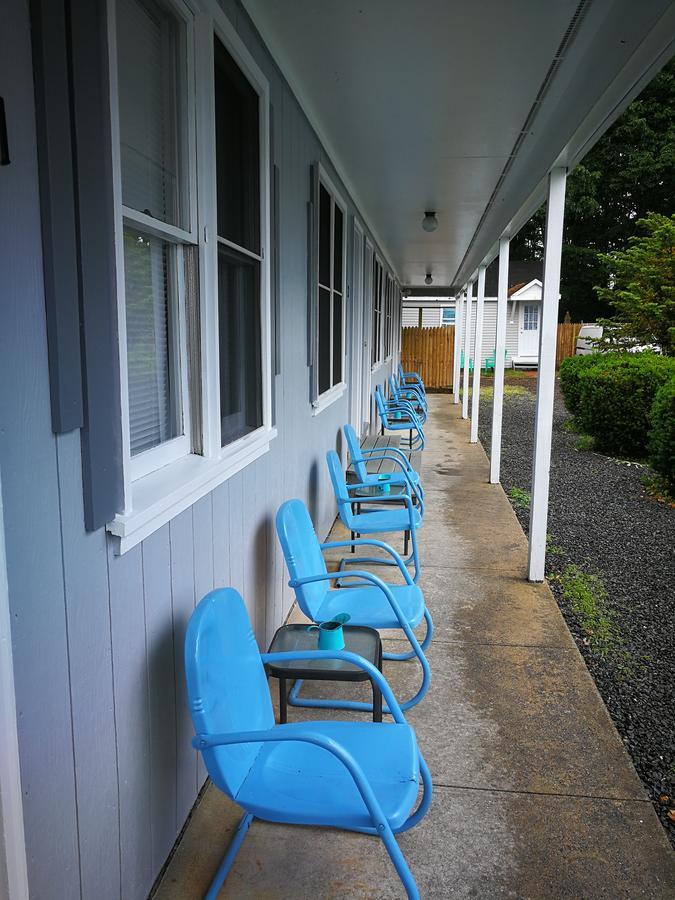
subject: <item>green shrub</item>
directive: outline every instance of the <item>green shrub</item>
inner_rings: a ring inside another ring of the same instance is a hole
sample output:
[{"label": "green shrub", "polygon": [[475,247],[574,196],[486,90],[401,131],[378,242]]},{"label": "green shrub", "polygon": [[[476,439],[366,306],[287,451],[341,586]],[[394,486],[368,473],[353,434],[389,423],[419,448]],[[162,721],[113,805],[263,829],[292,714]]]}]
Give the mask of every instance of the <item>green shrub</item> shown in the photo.
[{"label": "green shrub", "polygon": [[675,491],[675,374],[673,374],[666,383],[660,387],[655,396],[651,411],[651,428],[648,447],[650,463],[653,467],[665,480],[671,493]]},{"label": "green shrub", "polygon": [[580,398],[579,379],[581,373],[597,363],[601,356],[598,352],[592,354],[568,357],[562,361],[559,370],[560,386],[566,408],[573,416],[577,416]]},{"label": "green shrub", "polygon": [[599,451],[618,456],[641,458],[646,456],[652,406],[656,393],[675,371],[675,360],[649,352],[635,353],[599,354],[598,360],[579,374],[579,395],[577,417],[582,430],[596,438],[596,447]]}]

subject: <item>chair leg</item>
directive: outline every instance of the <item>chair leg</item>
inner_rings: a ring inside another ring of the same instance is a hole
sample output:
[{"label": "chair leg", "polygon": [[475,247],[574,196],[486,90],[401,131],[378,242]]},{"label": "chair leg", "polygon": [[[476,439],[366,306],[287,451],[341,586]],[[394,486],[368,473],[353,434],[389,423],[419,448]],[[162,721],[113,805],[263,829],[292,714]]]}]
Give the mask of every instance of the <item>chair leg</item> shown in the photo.
[{"label": "chair leg", "polygon": [[[431,641],[433,633],[433,622],[427,608],[424,612],[424,617],[426,625],[426,631],[424,639],[420,645],[422,650],[426,650]],[[403,653],[384,653],[383,658],[388,660],[403,661],[411,659],[416,656],[414,649]]]},{"label": "chair leg", "polygon": [[205,900],[216,900],[218,894],[227,876],[249,828],[253,821],[254,817],[251,813],[245,813],[240,820],[236,830],[224,857],[218,868],[205,897]]},{"label": "chair leg", "polygon": [[416,883],[404,856],[388,823],[381,823],[378,827],[378,833],[386,849],[404,887],[409,900],[419,900],[420,896]]}]

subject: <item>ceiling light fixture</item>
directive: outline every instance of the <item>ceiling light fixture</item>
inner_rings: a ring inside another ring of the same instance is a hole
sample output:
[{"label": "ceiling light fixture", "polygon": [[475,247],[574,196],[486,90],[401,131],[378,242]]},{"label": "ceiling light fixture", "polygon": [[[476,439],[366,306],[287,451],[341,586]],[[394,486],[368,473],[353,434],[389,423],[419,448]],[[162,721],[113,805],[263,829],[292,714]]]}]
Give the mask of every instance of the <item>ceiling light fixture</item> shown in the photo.
[{"label": "ceiling light fixture", "polygon": [[431,273],[427,273],[424,281],[426,285],[431,285],[433,281],[433,279]]},{"label": "ceiling light fixture", "polygon": [[428,232],[432,232],[436,230],[438,226],[438,222],[435,211],[425,211],[425,215],[422,224],[423,229]]}]

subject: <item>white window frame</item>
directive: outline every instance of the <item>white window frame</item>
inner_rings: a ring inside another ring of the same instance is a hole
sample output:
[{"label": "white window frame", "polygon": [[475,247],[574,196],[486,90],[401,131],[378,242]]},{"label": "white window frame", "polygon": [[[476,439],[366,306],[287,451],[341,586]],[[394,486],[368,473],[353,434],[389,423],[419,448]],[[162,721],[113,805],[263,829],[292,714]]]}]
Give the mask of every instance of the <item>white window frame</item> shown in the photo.
[{"label": "white window frame", "polygon": [[[371,352],[371,360],[372,358],[372,350],[375,349],[376,353],[375,359],[371,364],[371,372],[375,372],[384,364],[383,337],[384,307],[384,299],[387,270],[380,255],[375,250],[373,258],[373,266],[372,287],[371,296],[372,300],[371,313],[371,339],[372,343]],[[375,293],[376,282],[377,282],[375,269],[376,265],[380,266],[382,274],[381,278],[379,294],[379,303]],[[375,309],[379,317],[379,328],[373,328]]]},{"label": "white window frame", "polygon": [[[312,248],[316,264],[313,276],[316,306],[314,344],[315,349],[316,389],[316,396],[312,403],[312,414],[317,415],[342,397],[347,387],[346,374],[346,315],[347,299],[346,295],[347,233],[347,205],[320,161],[317,165],[317,195],[315,199],[315,214],[317,225],[314,230],[316,247]],[[342,277],[340,294],[341,298],[341,328],[342,332],[341,351],[341,371],[340,380],[319,394],[318,380],[319,376],[319,283],[319,199],[321,184],[331,197],[330,252],[330,284],[329,289],[331,296],[331,323],[329,343],[330,349],[330,360],[329,367],[332,383],[333,373],[333,348],[334,310],[333,293],[335,218],[334,210],[336,206],[341,210],[343,234],[342,243]]]},{"label": "white window frame", "polygon": [[[130,449],[126,347],[126,307],[122,232],[126,219],[154,235],[158,229],[153,219],[122,207],[117,80],[117,58],[115,16],[116,0],[108,0],[108,13],[114,183],[119,344],[124,486],[123,508],[107,529],[118,538],[117,552],[125,552],[224,481],[268,451],[277,431],[272,425],[271,339],[270,206],[270,136],[269,121],[270,93],[268,80],[215,0],[167,0],[169,4],[193,21],[188,36],[188,71],[194,74],[194,83],[188,93],[188,111],[191,123],[188,153],[190,202],[190,231],[161,225],[161,236],[198,246],[201,374],[201,454],[191,452],[190,399],[187,395],[187,331],[184,305],[180,308],[181,374],[186,373],[186,394],[183,398],[184,435],[131,459]],[[213,36],[222,42],[260,98],[260,255],[217,236]],[[217,268],[217,252],[219,241],[260,261],[262,426],[223,447],[221,443]],[[183,279],[184,267],[179,259],[179,278]]]}]

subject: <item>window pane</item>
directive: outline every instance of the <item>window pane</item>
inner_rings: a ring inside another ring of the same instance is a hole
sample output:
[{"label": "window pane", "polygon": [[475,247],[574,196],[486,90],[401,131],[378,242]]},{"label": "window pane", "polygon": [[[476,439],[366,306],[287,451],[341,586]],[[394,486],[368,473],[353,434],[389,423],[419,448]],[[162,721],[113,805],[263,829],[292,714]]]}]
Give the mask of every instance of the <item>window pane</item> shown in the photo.
[{"label": "window pane", "polygon": [[181,141],[186,135],[187,127],[183,117],[185,108],[185,27],[164,4],[153,0],[119,0],[117,25],[120,138],[123,204],[167,223],[187,227],[187,204],[180,194],[185,188],[180,177],[184,161]]},{"label": "window pane", "polygon": [[341,293],[343,290],[342,281],[343,240],[343,213],[336,203],[334,217],[334,258],[333,289]]},{"label": "window pane", "polygon": [[331,247],[330,238],[331,200],[330,196],[324,187],[320,184],[319,215],[319,283],[330,288],[330,269]]},{"label": "window pane", "polygon": [[319,287],[319,339],[318,343],[319,383],[319,395],[331,387],[331,363],[330,359],[331,345],[330,329],[331,325],[331,295],[329,290]]},{"label": "window pane", "polygon": [[220,41],[214,37],[214,60],[217,193],[217,229],[220,236],[255,253],[260,253],[260,168],[259,145],[259,96]]},{"label": "window pane", "polygon": [[223,446],[262,426],[262,380],[260,302],[260,265],[258,261],[220,245],[218,249],[218,290],[221,438]]},{"label": "window pane", "polygon": [[333,299],[333,385],[342,381],[342,298],[339,294],[335,293]]},{"label": "window pane", "polygon": [[177,436],[183,432],[181,403],[176,282],[176,247],[161,240],[125,227],[124,234],[124,250],[130,439],[132,456]]}]

